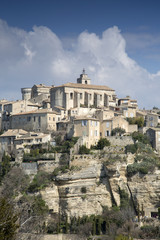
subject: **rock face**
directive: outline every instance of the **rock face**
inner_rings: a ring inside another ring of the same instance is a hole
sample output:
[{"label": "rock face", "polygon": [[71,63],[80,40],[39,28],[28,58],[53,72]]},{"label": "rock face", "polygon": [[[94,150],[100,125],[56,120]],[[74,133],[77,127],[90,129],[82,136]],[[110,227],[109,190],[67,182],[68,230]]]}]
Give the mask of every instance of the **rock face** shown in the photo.
[{"label": "rock face", "polygon": [[78,155],[73,157],[70,163],[70,169],[67,173],[58,175],[55,182],[41,192],[43,198],[53,212],[58,213],[63,216],[63,215],[68,216],[68,219],[85,215],[91,215],[93,214],[98,215],[102,213],[104,205],[110,208],[113,204],[120,205],[120,197],[119,190],[122,189],[131,197],[133,201],[141,207],[143,207],[146,216],[150,216],[152,211],[153,212],[157,211],[160,197],[160,170],[156,170],[153,174],[142,175],[138,174],[127,180],[126,173],[127,165],[134,163],[134,155],[131,154],[127,155],[122,154],[118,161],[114,161],[106,164],[107,155],[104,155],[100,158],[95,155],[90,155],[82,156]]}]

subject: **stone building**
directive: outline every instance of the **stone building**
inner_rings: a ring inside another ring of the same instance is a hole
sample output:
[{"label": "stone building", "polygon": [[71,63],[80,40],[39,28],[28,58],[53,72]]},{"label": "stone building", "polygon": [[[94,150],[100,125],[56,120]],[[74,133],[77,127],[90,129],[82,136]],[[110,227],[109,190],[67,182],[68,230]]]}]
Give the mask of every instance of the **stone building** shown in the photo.
[{"label": "stone building", "polygon": [[20,100],[16,101],[8,102],[4,104],[3,105],[2,118],[1,129],[6,131],[7,130],[11,128],[10,121],[10,119],[11,115],[24,112],[29,111],[37,110],[39,106],[38,105],[27,100]]},{"label": "stone building", "polygon": [[18,137],[24,136],[27,132],[22,129],[10,129],[1,135],[0,136],[0,158],[1,158],[4,152],[5,150],[5,152],[10,154],[14,152],[15,148],[14,147],[14,140]]},{"label": "stone building", "polygon": [[50,91],[51,87],[49,86],[45,86],[44,84],[40,84],[38,85],[34,85],[31,90],[31,98],[34,98],[42,94],[47,96],[46,97],[47,99],[49,95],[50,97]]},{"label": "stone building", "polygon": [[56,122],[61,120],[61,115],[58,113],[57,112],[45,109],[40,109],[35,111],[29,112],[20,113],[12,115],[10,120],[11,122],[11,128],[14,129],[18,129],[20,128],[25,130],[28,131],[42,132],[45,133],[49,131],[56,131]]},{"label": "stone building", "polygon": [[84,70],[83,71],[83,72],[77,80],[77,83],[67,83],[63,85],[52,88],[51,89],[51,105],[52,109],[57,106],[65,108],[67,110],[74,108],[87,107],[101,108],[105,107],[114,106],[116,105],[116,98],[115,91],[107,86],[93,85],[90,84],[90,80]]},{"label": "stone building", "polygon": [[157,127],[157,126],[159,122],[159,115],[157,113],[151,112],[147,112],[147,114],[145,118],[145,126],[148,127]]},{"label": "stone building", "polygon": [[147,135],[151,143],[152,147],[159,151],[160,151],[160,128],[156,127],[158,128],[149,128],[146,132]]},{"label": "stone building", "polygon": [[100,138],[100,123],[98,119],[86,117],[78,117],[80,118],[76,118],[71,121],[62,121],[57,123],[57,131],[58,131],[66,135],[66,138],[76,137],[80,137],[84,140],[82,141],[86,146],[86,147],[90,148],[91,145],[96,145],[98,141]]},{"label": "stone building", "polygon": [[125,130],[127,134],[128,133],[131,133],[138,130],[137,127],[137,125],[130,125],[125,119],[123,116],[118,116],[108,119],[102,121],[101,124],[100,133],[102,138],[109,136],[111,136],[111,133],[113,129],[117,128],[121,128]]}]

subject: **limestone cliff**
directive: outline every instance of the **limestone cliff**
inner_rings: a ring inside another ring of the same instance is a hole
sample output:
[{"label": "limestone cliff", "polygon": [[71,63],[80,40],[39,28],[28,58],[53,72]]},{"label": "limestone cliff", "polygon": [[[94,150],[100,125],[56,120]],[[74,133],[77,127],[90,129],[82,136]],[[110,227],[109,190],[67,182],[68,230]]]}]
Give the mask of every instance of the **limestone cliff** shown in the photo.
[{"label": "limestone cliff", "polygon": [[114,162],[115,154],[79,155],[73,156],[70,162],[70,170],[63,174],[59,174],[51,185],[41,192],[42,195],[49,207],[53,212],[70,217],[80,217],[84,215],[101,214],[104,206],[108,206],[110,208],[113,204],[120,205],[120,197],[119,190],[122,189],[130,196],[136,205],[139,204],[140,207],[143,207],[146,216],[150,216],[151,212],[157,211],[160,197],[160,170],[155,169],[154,173],[142,174],[138,173],[132,177],[128,178],[126,176],[126,171],[128,164],[132,164],[134,161],[134,154],[124,154],[123,151],[118,153],[119,158]]}]

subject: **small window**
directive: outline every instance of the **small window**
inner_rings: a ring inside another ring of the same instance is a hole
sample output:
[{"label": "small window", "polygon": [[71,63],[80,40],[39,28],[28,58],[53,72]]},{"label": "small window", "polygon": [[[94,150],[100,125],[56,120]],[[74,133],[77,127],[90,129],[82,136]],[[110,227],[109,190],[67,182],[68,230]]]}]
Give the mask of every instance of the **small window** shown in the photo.
[{"label": "small window", "polygon": [[87,84],[87,80],[85,80],[85,84]]},{"label": "small window", "polygon": [[95,136],[98,136],[98,133],[96,129],[95,132]]},{"label": "small window", "polygon": [[49,120],[51,120],[51,117],[49,117]]},{"label": "small window", "polygon": [[95,122],[95,126],[98,126],[98,122],[96,120]]},{"label": "small window", "polygon": [[27,121],[31,121],[31,117],[27,117]]},{"label": "small window", "polygon": [[60,117],[58,117],[58,121],[60,121]]},{"label": "small window", "polygon": [[109,128],[109,124],[110,126],[109,122],[106,122],[106,127]]},{"label": "small window", "polygon": [[87,120],[82,120],[82,126],[87,126]]},{"label": "small window", "polygon": [[34,123],[36,121],[36,117],[34,115]]},{"label": "small window", "polygon": [[53,117],[53,121],[55,121],[55,117]]},{"label": "small window", "polygon": [[102,101],[102,95],[100,95],[100,101]]},{"label": "small window", "polygon": [[70,93],[70,99],[73,99],[73,93]]},{"label": "small window", "polygon": [[83,98],[83,94],[81,92],[80,94],[80,99],[82,99]]},{"label": "small window", "polygon": [[89,98],[91,101],[92,97],[92,94],[89,94]]}]

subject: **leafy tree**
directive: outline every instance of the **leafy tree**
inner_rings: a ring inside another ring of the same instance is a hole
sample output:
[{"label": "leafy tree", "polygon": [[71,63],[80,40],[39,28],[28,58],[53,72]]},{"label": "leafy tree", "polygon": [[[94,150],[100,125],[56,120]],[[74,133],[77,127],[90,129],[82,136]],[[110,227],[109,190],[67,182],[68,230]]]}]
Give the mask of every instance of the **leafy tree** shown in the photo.
[{"label": "leafy tree", "polygon": [[13,205],[9,202],[6,198],[0,197],[0,239],[3,240],[14,240],[16,236],[16,232],[18,228],[17,219],[18,221],[18,216],[14,211]]},{"label": "leafy tree", "polygon": [[102,138],[98,141],[97,146],[96,148],[101,150],[106,146],[110,146],[110,144],[109,140],[106,139],[106,138]]},{"label": "leafy tree", "polygon": [[80,146],[79,150],[79,154],[89,154],[90,153],[90,149],[88,149],[85,145],[81,145],[83,146]]},{"label": "leafy tree", "polygon": [[147,136],[147,135],[144,134],[139,132],[134,132],[132,133],[132,137],[135,143],[136,141],[141,142],[145,144],[149,144],[149,140]]},{"label": "leafy tree", "polygon": [[140,127],[143,127],[144,125],[144,118],[142,117],[132,117],[134,118],[129,118],[125,119],[130,123],[128,124],[137,124],[139,128]]},{"label": "leafy tree", "polygon": [[126,132],[125,129],[118,127],[116,128],[114,128],[111,133],[112,136],[121,135],[125,133]]}]

